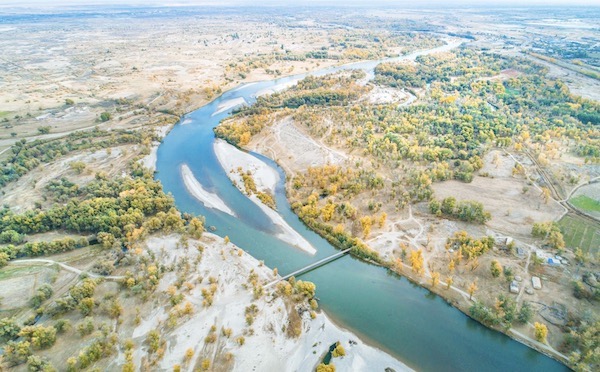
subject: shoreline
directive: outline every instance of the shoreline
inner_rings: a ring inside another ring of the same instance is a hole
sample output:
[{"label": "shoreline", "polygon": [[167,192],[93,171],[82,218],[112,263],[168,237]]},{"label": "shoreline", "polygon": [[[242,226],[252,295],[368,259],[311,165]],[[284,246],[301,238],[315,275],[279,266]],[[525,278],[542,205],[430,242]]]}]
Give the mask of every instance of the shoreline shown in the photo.
[{"label": "shoreline", "polygon": [[237,98],[236,98],[228,100],[220,104],[211,116],[215,116],[219,114],[223,113],[238,106],[247,105],[247,103],[245,99],[241,97]]}]

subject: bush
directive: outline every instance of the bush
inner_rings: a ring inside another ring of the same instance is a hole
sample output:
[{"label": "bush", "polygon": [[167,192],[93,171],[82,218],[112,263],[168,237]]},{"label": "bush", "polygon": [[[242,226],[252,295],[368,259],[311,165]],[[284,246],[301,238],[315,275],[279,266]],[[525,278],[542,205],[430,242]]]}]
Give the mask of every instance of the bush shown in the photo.
[{"label": "bush", "polygon": [[4,318],[0,319],[0,342],[8,341],[14,339],[19,333],[21,329],[16,322],[16,318],[12,317],[13,318]]},{"label": "bush", "polygon": [[332,357],[336,358],[337,357],[345,356],[346,355],[344,347],[338,342],[337,341],[337,345],[335,348],[332,353]]},{"label": "bush", "polygon": [[109,112],[104,112],[100,114],[100,120],[103,122],[105,122],[111,119],[112,116],[111,115]]},{"label": "bush", "polygon": [[19,333],[19,336],[30,342],[34,347],[38,348],[43,349],[51,347],[55,343],[56,339],[56,329],[51,326],[46,327],[39,325],[37,326],[29,326],[23,327]]}]

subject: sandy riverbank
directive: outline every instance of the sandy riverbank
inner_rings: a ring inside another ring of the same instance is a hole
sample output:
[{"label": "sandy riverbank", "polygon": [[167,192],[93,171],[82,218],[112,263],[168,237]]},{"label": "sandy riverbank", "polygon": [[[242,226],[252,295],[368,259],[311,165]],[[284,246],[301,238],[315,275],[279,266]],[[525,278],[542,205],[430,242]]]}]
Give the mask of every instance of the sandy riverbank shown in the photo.
[{"label": "sandy riverbank", "polygon": [[194,176],[190,168],[185,163],[181,167],[181,175],[187,190],[193,196],[204,204],[208,208],[216,209],[233,216],[237,216],[235,214],[217,194],[210,192],[203,187]]},{"label": "sandy riverbank", "polygon": [[[214,143],[214,151],[221,165],[232,181],[244,193],[243,181],[236,169],[240,168],[245,172],[249,171],[252,175],[258,191],[266,192],[273,194],[277,183],[279,179],[279,174],[272,168],[269,165],[248,153],[242,151],[222,140],[217,139]],[[280,230],[276,235],[281,240],[291,245],[301,249],[311,254],[315,254],[316,250],[307,240],[290,226],[282,217],[279,213],[270,208],[259,200],[254,194],[248,198],[255,203],[271,220]]]},{"label": "sandy riverbank", "polygon": [[238,98],[232,99],[224,102],[217,107],[217,110],[211,115],[214,116],[220,114],[236,107],[239,106],[247,104],[244,98],[240,97]]},{"label": "sandy riverbank", "polygon": [[[396,372],[410,369],[381,350],[364,344],[356,335],[337,326],[322,312],[312,321],[305,311],[302,320],[302,334],[296,338],[290,338],[285,330],[289,317],[288,300],[281,296],[273,296],[269,292],[257,299],[253,298],[252,291],[241,285],[247,275],[253,271],[261,282],[274,280],[273,271],[248,254],[238,255],[238,247],[211,233],[205,233],[200,242],[190,241],[191,246],[200,243],[206,247],[197,268],[187,280],[195,283],[198,275],[216,278],[218,284],[212,305],[203,307],[201,290],[209,284],[203,283],[186,293],[184,301],[189,301],[196,310],[190,317],[184,318],[173,328],[163,334],[167,344],[163,358],[155,368],[162,371],[172,370],[174,364],[181,364],[187,349],[193,349],[195,357],[202,359],[210,354],[216,363],[226,352],[233,355],[232,363],[228,367],[234,371],[312,371],[319,363],[331,344],[339,341],[346,349],[346,356],[333,359],[333,363],[340,371],[382,371],[386,368],[393,368]],[[153,237],[147,240],[148,249],[161,256],[161,260],[166,263],[173,263],[186,259],[191,262],[198,258],[199,252],[195,249],[185,249],[178,246],[179,236],[175,234],[164,237]],[[144,314],[141,322],[133,331],[133,340],[145,340],[150,331],[158,328],[167,321],[170,305],[154,307],[153,311]],[[158,291],[165,291],[177,281],[178,272],[168,272],[160,281]],[[245,308],[254,303],[259,310],[251,327],[246,323]],[[207,344],[204,340],[213,325],[218,330],[216,343]],[[144,351],[138,348],[135,355],[136,365],[140,365]],[[232,330],[231,338],[224,336],[220,331],[223,326]],[[245,343],[241,346],[234,340],[241,335],[245,335]],[[195,363],[181,366],[183,371],[192,371]],[[253,334],[247,334],[247,328],[253,328]]]}]

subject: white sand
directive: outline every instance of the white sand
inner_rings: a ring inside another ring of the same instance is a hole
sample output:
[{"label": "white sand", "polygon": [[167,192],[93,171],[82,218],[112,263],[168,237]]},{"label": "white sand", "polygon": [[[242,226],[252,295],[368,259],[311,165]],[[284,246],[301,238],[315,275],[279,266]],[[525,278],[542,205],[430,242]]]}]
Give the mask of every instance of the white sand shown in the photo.
[{"label": "white sand", "polygon": [[[217,139],[214,143],[214,151],[221,165],[228,175],[230,179],[234,182],[240,191],[244,192],[243,181],[237,170],[240,166],[244,172],[250,171],[251,172],[258,191],[267,192],[273,194],[279,178],[277,171],[261,160],[243,151],[242,151],[222,140]],[[289,244],[305,251],[311,254],[315,254],[316,250],[307,240],[287,223],[280,214],[263,203],[254,195],[248,198],[255,203],[270,218],[274,225],[278,226],[280,231],[276,236],[281,240]]]},{"label": "white sand", "polygon": [[260,207],[263,212],[268,216],[275,225],[281,230],[276,234],[277,238],[293,246],[301,249],[312,255],[316,254],[316,249],[301,235],[288,224],[278,212],[272,209],[260,201],[255,195],[250,195],[250,200]]},{"label": "white sand", "polygon": [[237,216],[216,193],[212,193],[205,189],[203,187],[194,176],[190,168],[185,163],[181,167],[181,174],[185,185],[189,193],[204,204],[206,208],[216,209],[233,216]]},{"label": "white sand", "polygon": [[157,145],[153,145],[150,151],[150,153],[139,160],[140,164],[145,167],[150,169],[153,173],[154,172],[156,168],[157,155],[158,143]]},{"label": "white sand", "polygon": [[[288,314],[284,300],[281,296],[272,297],[269,291],[257,300],[253,299],[252,291],[242,286],[252,269],[257,274],[259,282],[274,280],[272,269],[260,265],[256,259],[245,253],[238,257],[237,247],[210,233],[205,233],[201,242],[206,248],[202,254],[202,260],[186,280],[194,284],[199,276],[206,278],[190,292],[185,294],[184,302],[188,301],[196,308],[193,316],[181,318],[174,329],[162,328],[159,324],[166,322],[170,307],[164,296],[162,304],[156,303],[153,311],[142,314],[142,320],[133,333],[135,343],[142,344],[151,330],[161,328],[162,338],[167,341],[164,356],[154,368],[161,371],[171,371],[174,364],[182,364],[186,350],[190,348],[195,351],[193,360],[209,357],[214,364],[215,353],[232,353],[234,357],[230,368],[234,371],[313,371],[330,345],[340,340],[346,351],[346,357],[332,359],[338,371],[382,371],[387,367],[400,371],[409,370],[406,366],[382,351],[365,344],[349,331],[338,328],[323,312],[312,321],[306,312],[302,321],[302,334],[297,338],[289,338],[283,328],[288,324]],[[180,236],[175,234],[165,237],[150,237],[146,245],[167,265],[186,257],[192,263],[199,253],[195,248],[185,249],[176,247]],[[234,341],[249,328],[245,319],[245,308],[253,303],[260,309],[251,327],[255,335],[245,335],[245,344],[241,346]],[[209,286],[207,279],[210,275],[218,279],[218,287],[212,306],[203,308],[201,290]],[[168,272],[161,279],[157,291],[162,292],[177,281],[178,272]],[[204,339],[209,333],[212,325],[217,327],[217,339],[215,344],[205,344]],[[134,363],[139,366],[147,345],[135,348]],[[221,327],[232,328],[232,335],[229,339],[220,333]],[[124,362],[124,358],[117,358],[110,367],[117,367]],[[193,371],[194,363],[182,366],[182,371]],[[350,345],[349,340],[355,341],[357,345]],[[195,245],[196,241],[191,240],[190,245]]]},{"label": "white sand", "polygon": [[218,106],[216,111],[211,115],[214,116],[227,111],[238,106],[239,106],[247,104],[244,98],[240,97],[234,99],[228,100],[224,102]]},{"label": "white sand", "polygon": [[228,172],[234,170],[235,175],[229,175],[235,177],[236,183],[243,185],[243,180],[237,171],[238,167],[242,168],[244,172],[251,171],[258,190],[264,192],[274,193],[276,185],[279,179],[279,175],[277,171],[261,160],[241,150],[221,139],[216,139],[214,143],[214,151],[222,167]]},{"label": "white sand", "polygon": [[270,88],[265,88],[258,91],[258,92],[253,96],[258,97],[282,91],[297,84],[301,79],[295,79],[290,81],[276,85]]},{"label": "white sand", "polygon": [[[139,163],[153,172],[156,170],[157,152],[160,142],[154,141],[150,150],[150,153],[139,160]],[[174,125],[164,125],[154,129],[156,134],[162,139],[166,136],[173,126]]]}]

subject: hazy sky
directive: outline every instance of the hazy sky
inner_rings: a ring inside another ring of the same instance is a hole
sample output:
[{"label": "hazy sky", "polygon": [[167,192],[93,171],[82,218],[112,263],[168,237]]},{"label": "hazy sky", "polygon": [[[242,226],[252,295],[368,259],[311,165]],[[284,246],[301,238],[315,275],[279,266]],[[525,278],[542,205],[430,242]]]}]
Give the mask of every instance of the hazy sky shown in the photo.
[{"label": "hazy sky", "polygon": [[409,7],[445,4],[446,5],[455,5],[459,6],[470,5],[474,6],[484,4],[487,6],[498,5],[523,6],[530,5],[596,5],[600,6],[600,0],[497,0],[493,1],[485,0],[373,0],[279,0],[198,0],[0,0],[0,5],[24,6],[33,5],[38,6],[42,5],[46,6],[69,5],[93,5],[108,4],[115,5],[119,4],[126,5],[177,5],[181,6],[186,5],[236,5],[240,4],[257,5],[304,5],[308,4],[315,5],[330,5],[334,4],[339,5],[345,4],[358,5],[374,5],[378,4],[387,5],[405,5]]}]

